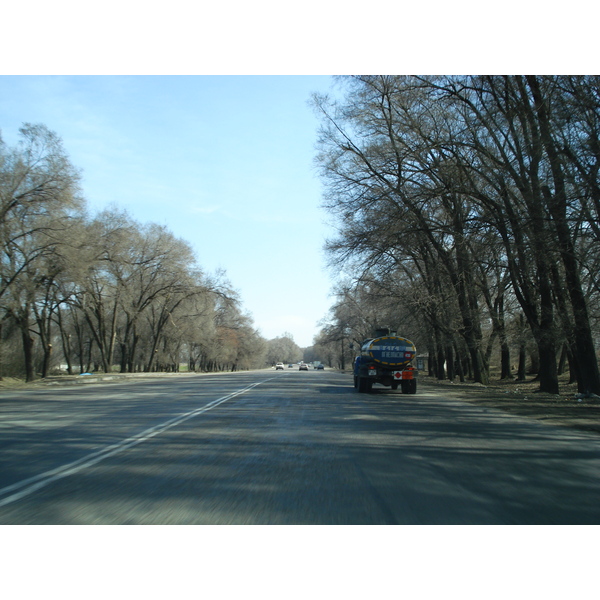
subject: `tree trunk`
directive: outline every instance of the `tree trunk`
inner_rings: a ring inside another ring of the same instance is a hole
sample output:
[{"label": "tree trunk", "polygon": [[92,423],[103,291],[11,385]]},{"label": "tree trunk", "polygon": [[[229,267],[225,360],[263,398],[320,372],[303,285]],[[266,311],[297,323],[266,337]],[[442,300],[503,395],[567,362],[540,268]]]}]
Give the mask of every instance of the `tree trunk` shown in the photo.
[{"label": "tree trunk", "polygon": [[504,380],[509,379],[513,379],[511,368],[510,349],[509,345],[505,338],[501,345],[501,379]]},{"label": "tree trunk", "polygon": [[436,375],[438,380],[445,380],[445,357],[441,340],[441,333],[437,328],[435,331],[436,359]]},{"label": "tree trunk", "polygon": [[455,377],[455,359],[452,344],[448,343],[445,350],[447,371],[447,378],[451,381],[453,381]]},{"label": "tree trunk", "polygon": [[564,374],[567,360],[567,345],[565,342],[562,346],[561,352],[558,365],[558,374],[559,376],[563,374]]},{"label": "tree trunk", "polygon": [[575,345],[574,358],[577,370],[579,392],[600,394],[600,376],[587,307],[579,275],[579,266],[567,218],[567,197],[565,179],[560,155],[552,136],[548,103],[541,90],[538,79],[534,76],[528,76],[527,81],[534,98],[537,118],[539,122],[542,141],[549,158],[554,186],[554,195],[546,185],[542,189],[553,220],[558,240],[558,245],[565,270],[565,281],[572,308],[574,325],[573,330]]},{"label": "tree trunk", "polygon": [[53,348],[51,343],[46,343],[43,350],[44,351],[44,355],[42,369],[42,375],[41,373],[42,378],[47,378],[51,364],[52,352]]},{"label": "tree trunk", "polygon": [[35,379],[35,375],[33,363],[33,349],[34,341],[30,333],[28,320],[26,319],[20,323],[23,345],[25,367],[26,381],[30,382]]},{"label": "tree trunk", "polygon": [[539,358],[539,369],[538,374],[540,385],[539,391],[554,394],[559,394],[557,365],[556,362],[556,349],[555,332],[553,320],[553,302],[548,281],[542,281],[540,284],[541,308],[541,317],[539,326],[534,328],[533,333],[537,343]]},{"label": "tree trunk", "polygon": [[454,346],[457,368],[460,382],[463,383],[465,382],[465,377],[463,359],[460,351],[455,341]]},{"label": "tree trunk", "polygon": [[517,381],[525,381],[527,372],[526,367],[527,356],[526,349],[526,343],[522,342],[519,349],[519,359]]}]

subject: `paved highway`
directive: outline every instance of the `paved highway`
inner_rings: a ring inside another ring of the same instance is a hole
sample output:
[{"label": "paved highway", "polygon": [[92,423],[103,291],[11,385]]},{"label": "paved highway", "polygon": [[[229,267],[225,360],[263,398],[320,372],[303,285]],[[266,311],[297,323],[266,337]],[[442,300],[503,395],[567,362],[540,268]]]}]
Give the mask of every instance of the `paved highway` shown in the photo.
[{"label": "paved highway", "polygon": [[355,392],[350,375],[331,372],[287,370],[176,377],[0,393],[0,524],[600,524],[600,437],[556,427],[465,403],[439,389],[420,385],[417,395],[405,395],[382,388],[369,395]]}]

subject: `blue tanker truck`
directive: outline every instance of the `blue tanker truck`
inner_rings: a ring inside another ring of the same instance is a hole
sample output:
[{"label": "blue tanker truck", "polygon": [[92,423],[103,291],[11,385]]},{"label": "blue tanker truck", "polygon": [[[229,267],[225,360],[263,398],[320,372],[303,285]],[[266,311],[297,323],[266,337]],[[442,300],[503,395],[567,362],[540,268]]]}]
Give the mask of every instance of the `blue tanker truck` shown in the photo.
[{"label": "blue tanker truck", "polygon": [[354,361],[354,386],[361,393],[371,392],[373,384],[378,383],[396,390],[399,386],[403,394],[415,394],[417,389],[416,369],[410,364],[416,355],[416,349],[413,343],[386,330],[378,330],[374,338],[365,340],[361,345],[361,351]]}]

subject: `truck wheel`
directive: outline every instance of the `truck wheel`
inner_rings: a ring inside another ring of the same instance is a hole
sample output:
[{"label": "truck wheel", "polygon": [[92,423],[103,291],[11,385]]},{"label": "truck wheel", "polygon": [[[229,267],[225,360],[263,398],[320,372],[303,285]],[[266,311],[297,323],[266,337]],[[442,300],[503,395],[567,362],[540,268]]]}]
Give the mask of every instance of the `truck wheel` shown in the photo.
[{"label": "truck wheel", "polygon": [[372,382],[366,378],[362,377],[358,377],[358,391],[361,393],[370,393],[372,388]]},{"label": "truck wheel", "polygon": [[359,393],[364,393],[365,391],[365,382],[364,378],[360,377],[358,377],[357,380],[357,388]]},{"label": "truck wheel", "polygon": [[391,389],[393,390],[397,390],[399,385],[398,382],[395,382],[391,384]]},{"label": "truck wheel", "polygon": [[402,381],[401,385],[402,387],[402,393],[405,394],[416,394],[417,383],[415,379],[411,380],[408,380]]}]

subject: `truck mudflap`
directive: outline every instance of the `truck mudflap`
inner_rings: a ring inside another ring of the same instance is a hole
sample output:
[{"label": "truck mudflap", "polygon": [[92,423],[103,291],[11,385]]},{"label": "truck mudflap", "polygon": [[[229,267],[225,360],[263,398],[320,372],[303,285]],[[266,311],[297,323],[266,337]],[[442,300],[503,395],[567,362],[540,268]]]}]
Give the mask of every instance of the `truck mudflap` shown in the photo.
[{"label": "truck mudflap", "polygon": [[412,367],[408,367],[404,370],[400,371],[392,371],[392,379],[395,381],[410,380],[414,379],[414,370]]},{"label": "truck mudflap", "polygon": [[417,386],[416,376],[417,372],[411,365],[403,370],[390,370],[378,368],[374,365],[370,365],[365,369],[356,369],[354,376],[354,386],[359,392],[366,393],[371,392],[373,384],[378,383],[396,390],[400,387],[403,394],[415,394]]}]

